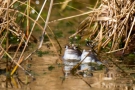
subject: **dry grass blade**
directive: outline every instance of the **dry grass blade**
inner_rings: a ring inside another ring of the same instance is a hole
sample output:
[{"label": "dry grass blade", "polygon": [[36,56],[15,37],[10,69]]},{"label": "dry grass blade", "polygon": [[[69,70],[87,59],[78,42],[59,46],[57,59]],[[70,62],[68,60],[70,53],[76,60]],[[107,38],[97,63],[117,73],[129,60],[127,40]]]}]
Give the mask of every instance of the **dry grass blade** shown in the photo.
[{"label": "dry grass blade", "polygon": [[[27,26],[26,35],[29,36],[30,25],[30,21],[27,17]],[[29,8],[30,4],[30,0],[28,0],[27,3],[27,15],[29,18],[30,14],[30,6]]]},{"label": "dry grass blade", "polygon": [[98,53],[100,51],[102,42],[103,36],[102,37],[103,32],[103,28],[104,26],[102,24],[100,29],[99,36],[99,40],[98,49]]},{"label": "dry grass blade", "polygon": [[52,23],[64,20],[70,19],[81,16],[86,15],[87,15],[94,12],[95,11],[87,11],[89,12],[85,12],[81,14],[71,16],[63,18],[62,18],[55,20],[48,22],[51,23]]},{"label": "dry grass blade", "polygon": [[124,48],[126,48],[129,41],[129,37],[131,36],[131,33],[133,29],[133,27],[135,24],[135,16],[131,26],[127,39],[125,44]]},{"label": "dry grass blade", "polygon": [[82,79],[82,75],[81,77],[78,73],[77,76],[81,79],[91,88],[92,87],[91,84],[90,84],[85,80],[84,79],[83,77]]},{"label": "dry grass blade", "polygon": [[[58,58],[59,58],[60,62],[61,63],[62,63],[60,58],[62,57],[60,57],[62,53],[62,48],[60,44],[60,43],[55,35],[50,27],[48,25],[48,27],[51,32],[53,36],[54,34],[54,38],[58,44],[60,49],[60,53],[58,55],[57,50],[54,43],[52,41],[48,34],[46,34],[48,37],[53,46],[54,49],[56,53]],[[55,62],[58,63],[58,61]]]},{"label": "dry grass blade", "polygon": [[45,33],[48,23],[50,16],[53,4],[53,0],[51,0],[50,3],[50,5],[48,13],[44,27],[41,38],[40,44],[38,48],[42,48],[41,47],[43,43]]},{"label": "dry grass blade", "polygon": [[71,69],[70,71],[72,75],[75,75],[77,71],[77,69],[87,57],[88,56],[90,55],[90,51],[84,58],[83,60],[82,60]]},{"label": "dry grass blade", "polygon": [[23,43],[25,34],[23,34],[22,38],[19,44],[15,53],[13,57],[13,60],[15,58],[22,44]]},{"label": "dry grass blade", "polygon": [[13,77],[11,77],[12,84],[13,83],[16,87],[17,88],[18,88],[18,84],[17,83]]},{"label": "dry grass blade", "polygon": [[15,66],[13,70],[12,70],[10,75],[12,76],[17,69],[18,67],[19,64],[20,66],[21,61],[22,62],[24,57],[23,56],[20,60],[19,59],[17,63],[18,65]]},{"label": "dry grass blade", "polygon": [[[5,54],[3,49],[1,49],[0,57],[0,61],[3,57],[4,55]],[[10,45],[6,51],[8,51],[11,46],[12,45]]]},{"label": "dry grass blade", "polygon": [[71,0],[65,0],[61,7],[60,11],[63,11]]}]

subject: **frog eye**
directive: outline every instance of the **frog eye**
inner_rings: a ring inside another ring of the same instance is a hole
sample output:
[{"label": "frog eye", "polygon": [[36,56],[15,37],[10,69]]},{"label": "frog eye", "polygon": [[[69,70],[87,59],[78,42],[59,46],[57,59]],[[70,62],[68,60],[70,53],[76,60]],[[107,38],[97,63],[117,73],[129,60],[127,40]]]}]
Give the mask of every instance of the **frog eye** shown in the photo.
[{"label": "frog eye", "polygon": [[76,46],[73,47],[75,51],[76,50],[79,48]]},{"label": "frog eye", "polygon": [[65,49],[68,49],[70,47],[67,45],[66,44]]}]

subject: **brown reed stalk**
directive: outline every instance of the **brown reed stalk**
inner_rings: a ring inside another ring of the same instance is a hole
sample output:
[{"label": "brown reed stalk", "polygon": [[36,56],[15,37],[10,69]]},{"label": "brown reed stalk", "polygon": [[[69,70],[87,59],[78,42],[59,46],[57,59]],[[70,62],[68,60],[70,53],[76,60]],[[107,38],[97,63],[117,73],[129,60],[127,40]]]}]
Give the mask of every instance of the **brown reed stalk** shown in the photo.
[{"label": "brown reed stalk", "polygon": [[[84,33],[85,34],[81,35],[83,37],[81,38],[86,37],[87,33],[90,32],[88,38],[93,41],[93,44],[96,43],[95,50],[96,48],[99,52],[101,50],[98,48],[109,48],[109,52],[112,52],[120,50],[122,48],[126,49],[129,43],[128,43],[131,38],[130,37],[135,34],[133,31],[134,31],[134,16],[135,12],[134,9],[135,5],[135,1],[127,0],[127,5],[125,1],[111,0],[101,0],[101,4],[97,7],[92,10],[88,17],[81,22],[78,28],[79,28],[80,31],[79,31],[69,37],[73,37],[77,35],[78,34]],[[124,43],[124,47],[120,47],[121,42],[122,43]],[[96,26],[94,30],[92,26],[90,25],[93,24]],[[108,44],[111,43],[111,47],[108,47]],[[101,33],[101,28],[103,28],[102,30],[102,34]],[[104,25],[104,27],[101,26]],[[97,26],[96,25],[97,22]],[[101,38],[101,34],[102,36]],[[97,28],[97,31],[96,29]]]},{"label": "brown reed stalk", "polygon": [[[39,13],[36,10],[37,18],[38,19],[33,19],[30,15],[30,10],[35,8],[31,7],[30,0],[26,0],[29,2],[24,2],[17,0],[12,0],[14,1],[8,0],[4,0],[6,1],[0,1],[1,2],[0,7],[0,13],[1,17],[0,18],[0,29],[1,27],[0,34],[0,60],[2,61],[3,56],[6,55],[8,58],[8,60],[11,60],[11,62],[7,62],[7,65],[11,66],[9,67],[14,67],[15,64],[15,68],[10,68],[11,74],[12,77],[16,71],[17,71],[18,66],[20,68],[29,75],[33,78],[35,77],[25,69],[21,64],[22,63],[27,59],[28,59],[31,54],[42,47],[43,41],[44,40],[42,37],[42,39],[38,45],[39,45],[36,49],[32,51],[33,52],[29,54],[28,57],[22,59],[23,56],[25,56],[26,50],[26,49],[29,45],[30,42],[31,44],[31,39],[29,38],[33,37],[32,33],[33,33],[35,29],[35,25],[36,25],[40,28],[39,29],[43,31],[41,34],[41,36],[47,35],[47,36],[51,42],[54,48],[55,48],[55,52],[58,54],[57,51],[54,45],[53,44],[51,39],[49,35],[47,34],[46,29],[48,25],[49,20],[51,11],[53,4],[53,0],[50,1],[50,6],[48,11],[48,15],[45,22],[44,18],[41,16],[41,12],[42,14],[44,8],[47,1],[48,0],[45,0],[43,4]],[[15,45],[17,44],[15,52],[14,51],[10,51],[13,53],[10,53],[9,49],[12,49],[13,44],[9,42],[12,37],[7,37],[10,35],[11,35],[19,40]],[[26,18],[27,26],[26,25],[25,29],[22,29],[21,25],[18,24],[21,24],[15,21],[17,20],[20,13],[23,17],[22,17],[19,22],[23,23],[21,19],[26,20],[23,18]],[[23,8],[25,7],[24,11],[18,10],[18,9],[13,7],[15,3],[19,3],[19,6],[16,7],[19,7],[23,6]],[[17,82],[14,78],[10,77],[12,80],[10,81],[14,82],[13,86],[14,85],[18,87]],[[44,28],[38,21],[40,18],[45,24]],[[22,45],[25,45],[22,50],[21,54],[20,55],[19,49],[21,49]],[[32,28],[30,28],[30,22],[34,23],[33,24]],[[17,62],[21,60],[21,62],[19,63]],[[16,56],[19,55],[19,58]],[[8,82],[7,85],[8,87]],[[25,32],[26,30],[26,34]],[[6,39],[6,43],[5,41]],[[7,18],[4,18],[5,17]]]}]

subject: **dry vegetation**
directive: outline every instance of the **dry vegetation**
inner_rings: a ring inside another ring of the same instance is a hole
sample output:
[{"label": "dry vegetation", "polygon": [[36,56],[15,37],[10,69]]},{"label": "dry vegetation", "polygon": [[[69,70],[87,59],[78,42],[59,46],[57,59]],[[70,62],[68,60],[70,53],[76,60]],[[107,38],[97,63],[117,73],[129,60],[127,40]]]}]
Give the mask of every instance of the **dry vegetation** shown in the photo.
[{"label": "dry vegetation", "polygon": [[[43,12],[43,8],[45,7],[46,3],[47,0],[44,0],[44,2],[39,12],[39,13],[33,8],[30,2],[30,0],[28,0],[24,2],[17,0],[0,0],[0,59],[1,63],[7,63],[5,64],[7,65],[2,67],[6,68],[6,72],[9,72],[6,78],[6,83],[8,88],[8,83],[14,82],[13,85],[18,87],[17,80],[13,77],[16,73],[18,67],[22,69],[25,72],[31,77],[34,79],[34,76],[26,69],[22,66],[20,65],[24,62],[26,63],[29,59],[30,56],[41,48],[43,44],[44,38],[44,36],[47,36],[52,45],[56,55],[59,57],[59,54],[46,29],[48,27],[49,32],[50,34],[50,31],[53,36],[54,34],[50,27],[49,29],[48,23],[58,22],[59,21],[68,19],[88,14],[87,18],[81,22],[76,32],[68,38],[73,38],[77,36],[77,35],[81,36],[81,37],[83,41],[86,37],[88,41],[90,41],[93,46],[94,44],[94,49],[98,52],[99,52],[105,49],[105,52],[110,53],[118,51],[123,51],[119,53],[126,54],[124,53],[128,54],[134,52],[135,46],[134,47],[135,41],[134,42],[135,36],[135,1],[133,0],[105,0],[97,1],[97,2],[94,8],[90,8],[91,10],[82,14],[60,19],[53,21],[49,22],[49,20],[53,4],[53,0],[48,1],[50,4],[48,8],[49,8],[47,12],[47,17],[41,17],[41,13]],[[38,29],[36,28],[40,28],[41,32],[40,36],[40,40],[36,39],[38,38],[33,35],[34,30]],[[60,11],[62,12],[71,0],[65,0],[66,2],[62,4],[61,2],[62,6]],[[28,53],[27,50],[28,46],[29,46],[34,43],[35,43],[35,48]],[[57,44],[58,44],[59,48],[61,48],[61,46],[56,37],[55,38]],[[31,11],[32,10],[34,10],[36,14],[33,18]],[[39,22],[44,22],[44,25],[40,25],[42,24]]]},{"label": "dry vegetation", "polygon": [[[77,36],[77,35],[81,37],[82,40],[86,39],[86,42],[89,42],[93,49],[98,53],[100,60],[108,60],[110,63],[110,61],[117,67],[127,74],[125,70],[123,68],[122,70],[121,64],[126,66],[131,65],[134,67],[134,55],[135,45],[134,47],[135,41],[134,43],[135,35],[135,12],[135,1],[133,0],[101,0],[101,2],[97,1],[96,5],[93,7],[89,13],[89,16],[82,21],[79,26],[76,33],[75,33],[68,38],[73,38]],[[123,63],[119,63],[116,61],[120,59],[113,56],[112,57],[112,53],[113,53],[118,56],[122,56],[122,59],[120,62],[122,62]],[[77,65],[70,71],[74,71],[78,65]],[[123,59],[124,58],[125,58],[124,55],[128,55],[126,59]],[[131,67],[130,67],[130,68],[134,69]]]},{"label": "dry vegetation", "polygon": [[[48,35],[46,31],[46,27],[47,27],[51,11],[53,4],[53,0],[50,1],[50,5],[48,11],[47,18],[45,19],[44,20],[42,16],[41,18],[41,14],[43,11],[43,7],[44,9],[47,0],[45,0],[39,12],[39,14],[32,6],[30,0],[25,1],[11,0],[0,0],[0,59],[2,66],[1,73],[5,71],[5,69],[7,74],[6,77],[6,87],[8,87],[9,83],[12,87],[14,86],[18,87],[18,81],[21,79],[13,77],[16,76],[16,72],[18,69],[18,67],[32,78],[34,79],[34,77],[24,66],[20,65],[25,62],[27,65],[30,56],[41,48],[43,44],[45,34],[49,39],[51,43],[51,40]],[[43,31],[40,34],[40,40],[38,40],[38,38],[33,35],[33,33],[36,29],[37,28],[38,28]],[[32,51],[28,51],[28,46],[29,46],[35,43],[36,44]],[[39,19],[45,24],[41,26],[41,25],[38,21]],[[36,12],[35,19],[33,16],[35,15],[31,15],[34,13],[30,12],[33,10],[35,14]],[[54,47],[54,51],[56,50],[55,47]],[[53,42],[52,44],[54,46]]]},{"label": "dry vegetation", "polygon": [[[135,1],[133,0],[101,0],[101,2],[96,1],[98,2],[97,3],[93,9],[92,7],[92,11],[88,12],[90,13],[88,17],[83,21],[81,22],[79,27],[78,28],[78,32],[77,32],[71,36],[70,37],[70,38],[75,36],[78,34],[80,34],[83,39],[83,37],[87,38],[92,41],[92,44],[95,45],[95,49],[99,51],[98,52],[102,49],[101,48],[107,49],[107,53],[115,52],[120,50],[124,52],[129,53],[133,52],[135,48],[133,44],[134,44],[135,32],[135,25],[134,27],[135,20],[134,15],[135,17]],[[101,3],[100,5],[98,4]]]}]

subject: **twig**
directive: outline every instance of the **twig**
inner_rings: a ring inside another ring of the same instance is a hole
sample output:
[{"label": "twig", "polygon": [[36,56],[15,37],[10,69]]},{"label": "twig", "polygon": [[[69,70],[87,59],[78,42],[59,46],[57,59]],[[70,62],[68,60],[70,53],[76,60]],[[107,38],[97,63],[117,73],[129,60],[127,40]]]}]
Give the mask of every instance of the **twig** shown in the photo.
[{"label": "twig", "polygon": [[40,44],[38,48],[39,50],[42,46],[43,42],[45,33],[48,23],[50,16],[53,4],[53,0],[51,0],[49,9],[48,13],[45,24],[42,34]]}]

